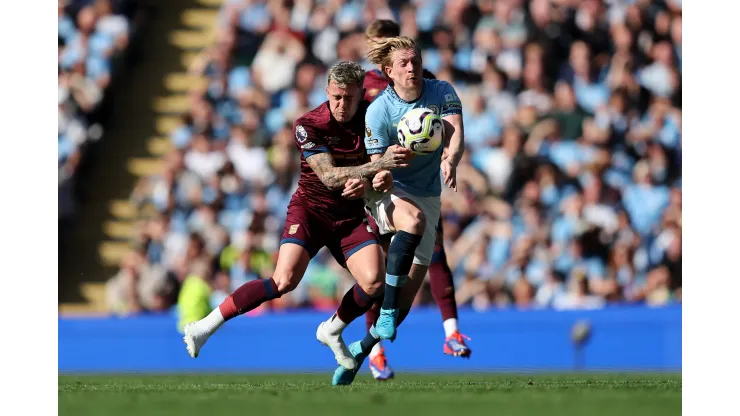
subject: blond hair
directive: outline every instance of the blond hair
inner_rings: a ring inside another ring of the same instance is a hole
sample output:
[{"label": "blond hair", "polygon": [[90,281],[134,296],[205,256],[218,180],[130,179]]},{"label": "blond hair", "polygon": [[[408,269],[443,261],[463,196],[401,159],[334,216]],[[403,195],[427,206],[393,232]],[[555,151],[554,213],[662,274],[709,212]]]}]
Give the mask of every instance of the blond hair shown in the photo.
[{"label": "blond hair", "polygon": [[364,83],[365,71],[359,64],[349,61],[343,61],[334,65],[329,69],[327,77],[328,78],[327,85],[333,81],[339,88],[346,88],[348,85],[355,84],[361,87]]},{"label": "blond hair", "polygon": [[413,49],[420,55],[421,51],[417,43],[412,39],[406,36],[399,36],[395,37],[391,37],[378,40],[367,40],[370,48],[367,54],[367,59],[370,63],[383,66],[383,72],[385,72],[385,67],[392,67],[393,63],[392,56],[394,51]]}]

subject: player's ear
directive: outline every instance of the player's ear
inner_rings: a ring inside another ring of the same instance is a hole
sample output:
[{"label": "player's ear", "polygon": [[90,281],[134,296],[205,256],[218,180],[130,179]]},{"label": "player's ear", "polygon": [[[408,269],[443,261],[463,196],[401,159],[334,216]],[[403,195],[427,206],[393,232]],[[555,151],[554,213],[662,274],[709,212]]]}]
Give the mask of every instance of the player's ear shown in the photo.
[{"label": "player's ear", "polygon": [[383,69],[384,73],[389,79],[392,71],[392,67],[386,66],[384,66]]}]

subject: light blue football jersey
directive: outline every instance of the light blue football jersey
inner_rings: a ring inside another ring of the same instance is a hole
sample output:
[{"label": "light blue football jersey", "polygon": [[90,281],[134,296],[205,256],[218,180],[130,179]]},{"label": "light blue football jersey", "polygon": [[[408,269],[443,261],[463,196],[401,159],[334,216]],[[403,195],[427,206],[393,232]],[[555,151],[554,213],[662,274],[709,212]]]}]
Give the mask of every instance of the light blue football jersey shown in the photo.
[{"label": "light blue football jersey", "polygon": [[[462,114],[462,104],[454,89],[448,82],[434,79],[423,79],[424,84],[421,96],[413,102],[404,101],[397,94],[391,85],[381,92],[370,105],[367,111],[365,120],[366,128],[365,146],[368,154],[383,154],[390,145],[399,144],[397,134],[397,126],[401,118],[411,109],[424,107],[430,109],[442,117],[458,114]],[[408,167],[393,170],[394,185],[415,196],[424,197],[441,196],[440,168],[443,145],[432,154],[428,155],[416,155]]]}]

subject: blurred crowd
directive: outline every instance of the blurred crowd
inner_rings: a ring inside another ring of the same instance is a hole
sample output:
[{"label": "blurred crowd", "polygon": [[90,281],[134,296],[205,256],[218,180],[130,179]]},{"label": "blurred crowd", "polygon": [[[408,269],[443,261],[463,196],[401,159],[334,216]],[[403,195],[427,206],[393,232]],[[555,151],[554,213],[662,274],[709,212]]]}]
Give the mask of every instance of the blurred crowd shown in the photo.
[{"label": "blurred crowd", "polygon": [[[191,93],[191,108],[171,137],[175,150],[166,156],[164,171],[143,181],[132,196],[140,204],[154,204],[159,215],[141,221],[135,244],[108,288],[111,307],[116,312],[166,311],[179,302],[181,310],[207,310],[244,282],[272,275],[286,208],[297,181],[299,158],[290,126],[296,117],[325,101],[326,68],[341,59],[366,63],[364,28],[376,18],[399,21],[402,34],[417,39],[423,50],[424,66],[441,79],[451,82],[463,100],[467,152],[458,170],[458,192],[443,191],[444,242],[455,278],[459,305],[477,308],[599,308],[611,303],[644,303],[658,305],[681,300],[682,219],[681,158],[681,1],[605,0],[323,0],[226,0],[219,16],[217,40],[190,68],[208,81]],[[334,308],[352,279],[323,251],[311,264],[300,289],[265,306],[274,309],[297,307]],[[433,303],[425,288],[418,297],[419,304]]]},{"label": "blurred crowd", "polygon": [[136,0],[58,0],[58,141],[59,219],[65,219],[75,214],[74,178],[88,145],[102,136],[102,128],[96,117],[105,93],[111,81],[111,75],[115,61],[127,48],[137,4]]}]

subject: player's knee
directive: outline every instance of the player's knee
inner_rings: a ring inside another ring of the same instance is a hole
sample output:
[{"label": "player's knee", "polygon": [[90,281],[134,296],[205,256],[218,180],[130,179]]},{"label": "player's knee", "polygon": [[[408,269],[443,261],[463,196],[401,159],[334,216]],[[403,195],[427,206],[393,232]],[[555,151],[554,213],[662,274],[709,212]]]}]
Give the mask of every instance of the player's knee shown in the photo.
[{"label": "player's knee", "polygon": [[401,227],[397,227],[400,229],[415,235],[423,235],[426,225],[426,219],[424,213],[417,209],[412,209],[401,214]]},{"label": "player's knee", "polygon": [[377,267],[366,266],[353,271],[353,275],[355,278],[357,283],[366,294],[374,298],[382,295],[385,281],[385,271],[383,268]]},{"label": "player's knee", "polygon": [[297,274],[291,271],[281,273],[277,274],[272,278],[275,280],[278,291],[280,295],[286,294],[292,291],[297,287],[300,280]]},{"label": "player's knee", "polygon": [[379,276],[379,278],[368,279],[368,280],[362,282],[358,282],[363,291],[372,298],[376,298],[382,295],[384,290],[384,276]]}]

